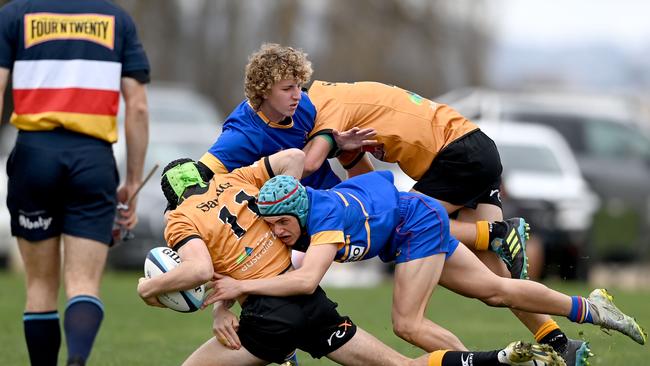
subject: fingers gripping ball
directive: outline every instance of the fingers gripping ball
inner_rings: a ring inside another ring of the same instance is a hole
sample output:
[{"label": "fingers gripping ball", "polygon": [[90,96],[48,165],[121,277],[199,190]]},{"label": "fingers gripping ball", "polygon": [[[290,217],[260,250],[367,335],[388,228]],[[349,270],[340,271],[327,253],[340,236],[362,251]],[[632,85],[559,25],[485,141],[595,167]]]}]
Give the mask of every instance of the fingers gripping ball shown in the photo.
[{"label": "fingers gripping ball", "polygon": [[[204,284],[200,286],[190,290],[171,292],[158,295],[158,300],[164,305],[171,309],[181,312],[193,312],[199,309],[203,303],[205,292]],[[157,247],[150,250],[146,257],[144,265],[144,273],[146,278],[151,278],[162,274],[171,270],[179,265],[181,261],[180,257],[176,251],[166,247]]]},{"label": "fingers gripping ball", "polygon": [[292,215],[296,217],[300,223],[301,227],[305,227],[309,206],[309,202],[306,190],[294,176],[279,175],[274,177],[265,183],[260,190],[258,201],[258,207],[262,216],[269,216]]}]

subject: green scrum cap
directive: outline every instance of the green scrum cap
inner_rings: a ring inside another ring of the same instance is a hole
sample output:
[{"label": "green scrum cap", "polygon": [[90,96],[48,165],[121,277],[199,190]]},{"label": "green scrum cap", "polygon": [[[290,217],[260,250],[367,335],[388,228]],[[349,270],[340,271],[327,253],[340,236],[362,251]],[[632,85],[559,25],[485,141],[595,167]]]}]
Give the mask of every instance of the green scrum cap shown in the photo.
[{"label": "green scrum cap", "polygon": [[274,177],[265,183],[260,190],[257,204],[261,215],[264,216],[270,216],[291,215],[297,218],[301,227],[305,228],[309,207],[309,202],[306,190],[298,180],[294,176],[279,175]]},{"label": "green scrum cap", "polygon": [[195,162],[190,159],[185,158],[176,160],[167,165],[163,172],[161,183],[165,196],[170,204],[176,205],[180,203],[183,197],[183,194],[187,188],[197,185],[204,188],[208,186],[203,179]]}]

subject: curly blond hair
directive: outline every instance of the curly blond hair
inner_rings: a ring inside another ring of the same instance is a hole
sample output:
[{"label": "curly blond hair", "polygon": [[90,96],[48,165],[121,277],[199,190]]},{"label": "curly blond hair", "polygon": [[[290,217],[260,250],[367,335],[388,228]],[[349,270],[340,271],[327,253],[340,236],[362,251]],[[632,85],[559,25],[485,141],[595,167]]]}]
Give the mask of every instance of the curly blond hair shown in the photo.
[{"label": "curly blond hair", "polygon": [[263,97],[269,94],[271,89],[274,84],[282,80],[295,80],[299,85],[303,85],[309,81],[313,71],[311,66],[311,62],[307,59],[307,54],[301,50],[272,43],[265,43],[254,53],[249,58],[249,62],[246,66],[244,88],[246,96],[254,109],[258,111],[263,101]]}]

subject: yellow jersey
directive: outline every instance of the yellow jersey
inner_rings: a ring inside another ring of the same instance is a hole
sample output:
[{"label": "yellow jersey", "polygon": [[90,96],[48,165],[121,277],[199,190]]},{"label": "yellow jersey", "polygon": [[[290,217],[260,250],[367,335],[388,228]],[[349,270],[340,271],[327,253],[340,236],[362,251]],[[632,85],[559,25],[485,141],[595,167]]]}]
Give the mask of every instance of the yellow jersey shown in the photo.
[{"label": "yellow jersey", "polygon": [[354,127],[365,128],[373,128],[377,133],[377,139],[380,145],[371,149],[373,155],[380,160],[399,164],[402,170],[414,180],[418,180],[427,171],[438,152],[455,140],[477,129],[477,125],[471,122],[449,106],[436,103],[409,91],[397,87],[375,82],[335,83],[315,80],[307,93],[317,110],[314,129],[310,132],[310,137],[335,130],[344,131]]},{"label": "yellow jersey", "polygon": [[201,238],[207,246],[211,256],[215,272],[230,276],[236,279],[247,279],[266,278],[278,275],[288,269],[291,263],[291,251],[274,234],[264,220],[260,218],[256,203],[260,187],[273,176],[267,158],[263,158],[253,165],[235,170],[228,174],[216,174],[209,183],[206,192],[188,197],[174,210],[169,213],[165,234],[165,238],[169,247],[176,248],[194,238]]}]

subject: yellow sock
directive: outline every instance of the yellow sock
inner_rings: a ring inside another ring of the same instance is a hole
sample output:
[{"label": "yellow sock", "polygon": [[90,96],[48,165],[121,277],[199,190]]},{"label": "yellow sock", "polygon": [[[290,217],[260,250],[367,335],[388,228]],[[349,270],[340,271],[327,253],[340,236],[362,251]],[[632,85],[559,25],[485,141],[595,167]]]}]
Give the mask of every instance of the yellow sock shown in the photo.
[{"label": "yellow sock", "polygon": [[480,251],[484,251],[488,249],[489,235],[489,228],[488,221],[477,221],[476,224],[477,233],[476,237],[475,246],[476,250]]},{"label": "yellow sock", "polygon": [[441,366],[443,358],[447,350],[439,350],[432,353],[431,352],[428,362],[428,366]]},{"label": "yellow sock", "polygon": [[558,324],[552,319],[550,319],[543,324],[542,324],[535,334],[535,338],[537,342],[539,342],[547,335],[554,330],[559,328]]}]

